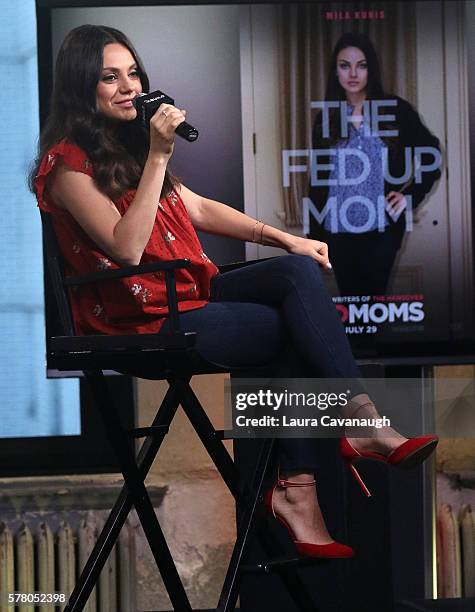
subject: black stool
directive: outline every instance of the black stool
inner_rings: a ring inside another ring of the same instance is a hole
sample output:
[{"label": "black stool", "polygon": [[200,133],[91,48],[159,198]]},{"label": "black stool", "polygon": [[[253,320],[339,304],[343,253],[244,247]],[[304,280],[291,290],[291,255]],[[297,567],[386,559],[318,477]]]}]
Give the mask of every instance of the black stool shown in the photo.
[{"label": "black stool", "polygon": [[[190,386],[191,376],[230,371],[204,359],[194,348],[196,333],[180,331],[174,273],[177,269],[191,267],[188,260],[166,261],[99,272],[80,277],[65,277],[61,257],[49,214],[42,213],[43,241],[48,288],[54,298],[60,330],[47,338],[48,366],[63,371],[82,371],[91,388],[93,398],[104,424],[110,443],[117,456],[125,483],[65,608],[69,612],[82,610],[117,539],[130,510],[134,506],[174,609],[183,612],[192,610],[144,484],[145,479],[178,408],[182,407],[236,501],[239,518],[237,537],[217,608],[223,612],[233,610],[238,596],[240,574],[244,571],[268,573],[275,570],[281,573],[287,589],[301,611],[315,612],[316,608],[304,585],[292,568],[315,563],[319,560],[300,559],[296,554],[281,559],[267,560],[245,565],[246,545],[256,526],[256,509],[261,498],[265,475],[271,459],[273,439],[261,440],[251,479],[248,472],[245,484],[222,442],[224,432],[215,430]],[[159,271],[165,273],[171,329],[169,334],[105,335],[76,336],[74,332],[67,290],[71,287]],[[151,426],[126,430],[119,421],[110,396],[104,372],[111,370],[132,376],[157,380],[167,380],[169,388]],[[266,554],[274,556],[278,551],[272,537],[264,529],[256,532]],[[139,453],[135,456],[134,443],[135,438],[145,438]],[[253,261],[222,267],[227,270]],[[261,376],[263,371],[254,372],[254,376]],[[230,373],[243,375],[243,370]]]}]

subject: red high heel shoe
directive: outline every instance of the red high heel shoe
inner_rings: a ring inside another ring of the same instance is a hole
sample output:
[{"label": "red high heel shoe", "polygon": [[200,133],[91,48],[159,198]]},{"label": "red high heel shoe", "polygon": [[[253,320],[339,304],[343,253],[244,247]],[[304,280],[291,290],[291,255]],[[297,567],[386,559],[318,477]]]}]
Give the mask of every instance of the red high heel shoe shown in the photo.
[{"label": "red high heel shoe", "polygon": [[356,461],[363,459],[375,460],[406,469],[416,466],[423,462],[434,450],[438,443],[438,437],[434,435],[426,435],[410,439],[403,443],[386,456],[380,453],[369,451],[357,451],[345,437],[340,439],[340,450],[342,457],[366,496],[370,498],[371,494],[354,465]]},{"label": "red high heel shoe", "polygon": [[275,513],[273,505],[273,494],[277,487],[295,487],[312,486],[317,483],[315,480],[302,483],[298,483],[278,478],[274,485],[267,491],[264,498],[266,509],[270,513],[286,527],[290,534],[299,554],[303,556],[319,558],[349,558],[354,556],[354,552],[352,548],[343,544],[336,542],[322,545],[304,542],[296,540],[295,536],[291,527],[284,519]]}]

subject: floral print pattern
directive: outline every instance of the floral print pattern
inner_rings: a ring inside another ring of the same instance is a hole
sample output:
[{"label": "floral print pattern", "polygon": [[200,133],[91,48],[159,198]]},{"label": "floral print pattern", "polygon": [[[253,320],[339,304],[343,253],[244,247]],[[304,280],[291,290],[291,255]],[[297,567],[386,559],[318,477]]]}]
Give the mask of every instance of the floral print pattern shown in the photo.
[{"label": "floral print pattern", "polygon": [[104,257],[100,257],[98,261],[97,268],[101,270],[105,270],[111,267],[112,264],[111,263],[108,259]]},{"label": "floral print pattern", "polygon": [[93,309],[92,311],[94,316],[98,317],[99,316],[103,313],[104,308],[99,304],[96,304]]}]

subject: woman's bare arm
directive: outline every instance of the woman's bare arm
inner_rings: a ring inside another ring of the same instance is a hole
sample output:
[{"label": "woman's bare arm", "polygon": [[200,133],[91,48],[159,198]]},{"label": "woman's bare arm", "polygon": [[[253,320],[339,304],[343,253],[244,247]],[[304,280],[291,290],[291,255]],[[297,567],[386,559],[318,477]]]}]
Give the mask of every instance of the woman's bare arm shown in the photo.
[{"label": "woman's bare arm", "polygon": [[263,223],[227,205],[198,195],[183,185],[180,186],[180,194],[190,217],[195,228],[208,233],[225,236],[242,240],[280,247],[291,253],[312,256],[322,267],[330,268],[328,257],[328,249],[326,244],[319,241],[298,237]]}]

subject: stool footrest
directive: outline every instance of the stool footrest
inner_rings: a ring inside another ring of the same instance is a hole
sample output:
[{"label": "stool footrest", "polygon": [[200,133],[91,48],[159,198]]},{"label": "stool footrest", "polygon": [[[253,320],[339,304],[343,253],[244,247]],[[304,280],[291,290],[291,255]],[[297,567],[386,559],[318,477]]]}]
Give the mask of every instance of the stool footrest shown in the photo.
[{"label": "stool footrest", "polygon": [[263,573],[267,574],[273,572],[277,572],[294,571],[296,567],[302,567],[313,566],[328,560],[320,558],[287,556],[283,557],[278,557],[266,560],[240,565],[240,572],[251,573]]},{"label": "stool footrest", "polygon": [[150,436],[155,436],[159,434],[163,434],[164,435],[168,433],[169,429],[168,425],[160,425],[158,426],[152,426],[132,429],[127,432],[130,437],[136,438],[140,438]]}]

